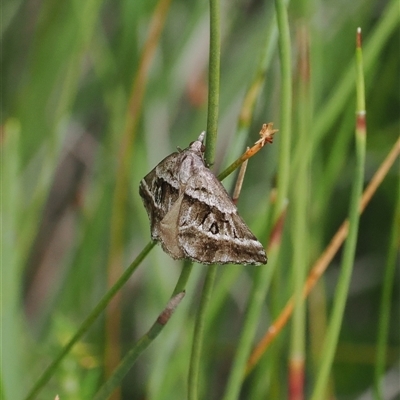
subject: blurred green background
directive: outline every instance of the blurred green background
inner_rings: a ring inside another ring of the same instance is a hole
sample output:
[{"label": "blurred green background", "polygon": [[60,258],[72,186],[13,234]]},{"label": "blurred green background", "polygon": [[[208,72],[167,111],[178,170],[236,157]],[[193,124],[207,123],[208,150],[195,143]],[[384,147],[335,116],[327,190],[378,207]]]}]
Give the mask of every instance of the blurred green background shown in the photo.
[{"label": "blurred green background", "polygon": [[[109,1],[33,1],[3,0],[2,5],[1,43],[2,91],[2,327],[1,382],[4,399],[21,400],[114,281],[150,240],[148,219],[138,193],[139,180],[177,147],[184,148],[206,128],[209,30],[209,2],[173,0],[162,14],[167,20],[154,24],[156,0]],[[365,180],[367,184],[400,135],[400,11],[398,1],[299,1],[289,5],[293,68],[292,187],[304,140],[312,146],[307,185],[307,266],[311,266],[346,217],[354,166],[355,81],[354,76],[355,28],[363,27],[367,115],[367,154]],[[222,44],[219,127],[215,171],[219,172],[256,141],[262,123],[272,121],[280,129],[280,66],[273,2],[257,0],[221,1]],[[355,264],[331,380],[331,391],[337,399],[372,399],[383,280],[389,254],[399,244],[390,240],[399,201],[399,164],[398,159],[361,218]],[[183,264],[171,259],[157,246],[137,269],[108,313],[120,314],[116,327],[102,316],[66,358],[38,398],[90,399],[104,380],[110,330],[115,330],[122,355],[148,329],[168,302]],[[185,298],[160,336],[139,359],[122,383],[121,399],[186,399],[186,384],[195,315],[206,266],[194,266]],[[221,399],[240,332],[254,267],[220,266],[214,294],[221,300],[208,324],[202,379],[203,399]],[[274,141],[250,160],[238,206],[241,215],[264,245],[268,243],[270,193],[275,184],[280,141],[278,132]],[[312,390],[318,353],[335,290],[341,257],[339,253],[325,274],[316,295],[310,299],[306,323],[306,395]],[[296,241],[291,213],[298,194],[292,188],[289,197],[288,215],[279,260],[257,329],[255,345],[292,293],[293,245]],[[266,356],[275,369],[263,380],[255,373],[246,380],[240,398],[287,398],[287,371],[290,323]],[[399,267],[397,260],[390,300],[385,307],[390,319],[384,374],[384,399],[400,399],[399,379],[400,328]],[[309,137],[299,140],[297,128],[301,98],[299,56],[304,29],[308,38],[310,111]],[[255,105],[245,129],[238,129],[239,114],[246,93],[262,62],[265,67]],[[140,70],[142,54],[149,49],[148,34],[157,25],[161,32],[148,63]],[[115,199],[119,181],[123,200]],[[224,184],[228,191],[234,181],[230,176]],[[231,282],[223,275],[232,271],[236,274]]]}]

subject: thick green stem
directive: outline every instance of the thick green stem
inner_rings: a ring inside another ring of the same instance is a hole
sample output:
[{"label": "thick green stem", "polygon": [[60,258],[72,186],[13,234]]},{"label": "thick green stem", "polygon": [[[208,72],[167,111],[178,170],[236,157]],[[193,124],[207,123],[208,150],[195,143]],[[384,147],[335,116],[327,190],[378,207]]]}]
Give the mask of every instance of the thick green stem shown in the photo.
[{"label": "thick green stem", "polygon": [[220,26],[220,7],[219,0],[210,0],[210,39],[209,62],[209,74],[208,97],[208,110],[205,159],[208,166],[212,166],[214,164],[218,125],[219,99],[220,73],[220,39],[221,35]]},{"label": "thick green stem", "polygon": [[[219,97],[220,59],[220,7],[219,0],[210,0],[210,49],[209,72],[208,114],[207,127],[207,143],[205,156],[207,164],[211,166],[214,162],[218,121]],[[201,301],[196,320],[193,341],[188,380],[188,400],[196,400],[199,398],[199,376],[201,353],[204,340],[204,328],[206,315],[216,275],[217,267],[213,265],[208,268],[207,274],[203,288]]]},{"label": "thick green stem", "polygon": [[277,196],[274,217],[275,221],[283,211],[288,195],[290,171],[290,157],[291,135],[292,105],[292,85],[291,62],[291,45],[287,9],[284,0],[275,0],[275,4],[279,35],[279,50],[281,66],[281,114],[279,130],[280,144],[280,148],[278,168]]}]

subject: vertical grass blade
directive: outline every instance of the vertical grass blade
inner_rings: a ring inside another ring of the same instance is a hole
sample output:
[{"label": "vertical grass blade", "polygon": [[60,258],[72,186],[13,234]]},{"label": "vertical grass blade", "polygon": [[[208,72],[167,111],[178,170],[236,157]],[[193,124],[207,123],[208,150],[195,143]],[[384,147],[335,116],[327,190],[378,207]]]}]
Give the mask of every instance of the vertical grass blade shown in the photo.
[{"label": "vertical grass blade", "polygon": [[356,146],[356,167],[350,202],[349,217],[349,231],[347,240],[345,244],[343,257],[341,265],[341,271],[336,290],[333,307],[332,314],[322,352],[319,372],[311,399],[312,400],[318,400],[325,397],[324,396],[333,362],[344,312],[354,262],[358,231],[360,202],[362,193],[365,159],[366,133],[364,82],[361,42],[361,30],[359,27],[357,31],[356,64],[357,77],[356,81],[357,103],[355,136]]},{"label": "vertical grass blade", "polygon": [[1,148],[0,191],[1,239],[1,268],[0,313],[1,319],[0,342],[1,371],[0,382],[0,398],[22,398],[22,387],[20,383],[21,376],[24,372],[23,367],[23,355],[21,341],[24,329],[22,311],[19,307],[19,282],[21,270],[21,254],[16,250],[18,243],[18,227],[22,212],[21,192],[19,171],[20,161],[18,150],[20,139],[20,126],[17,120],[9,119],[3,127]]},{"label": "vertical grass blade", "polygon": [[140,355],[152,342],[162,330],[169,320],[172,314],[183,298],[186,292],[181,292],[171,298],[167,306],[157,319],[148,332],[138,340],[135,344],[129,351],[107,381],[101,387],[95,397],[95,400],[106,400],[120,384],[120,383]]},{"label": "vertical grass blade", "polygon": [[398,256],[398,251],[400,243],[400,188],[398,184],[397,191],[398,198],[397,203],[397,208],[395,211],[387,260],[384,275],[378,326],[377,351],[375,369],[375,380],[374,385],[375,395],[377,400],[383,400],[384,398],[382,383],[382,379],[384,374],[387,349],[387,344],[389,332],[391,301],[395,277],[396,265],[396,260]]},{"label": "vertical grass blade", "polygon": [[[354,69],[350,67],[345,72],[337,84],[332,94],[327,102],[318,113],[313,128],[314,135],[313,147],[317,148],[319,144],[343,109],[343,105],[353,92],[353,88],[352,84],[354,77]],[[364,57],[365,72],[368,72],[377,61],[384,48],[384,43],[397,27],[400,21],[400,14],[398,11],[398,1],[394,0],[387,4],[385,11],[375,29],[371,34],[368,41],[365,46]],[[293,164],[297,165],[296,159]]]},{"label": "vertical grass blade", "polygon": [[[303,288],[303,296],[307,297],[323,274],[337,252],[348,235],[349,222],[347,218],[341,225],[321,255],[315,262],[309,273],[307,280]],[[292,296],[287,303],[253,351],[247,364],[246,375],[250,373],[271,344],[286,325],[293,312],[294,306],[294,297]],[[400,140],[399,138],[376,172],[365,190],[361,199],[360,208],[359,212],[362,213],[368,204],[400,154]]]},{"label": "vertical grass blade", "polygon": [[208,268],[203,288],[199,307],[196,318],[193,337],[192,349],[189,369],[188,384],[188,400],[196,400],[203,397],[199,394],[200,368],[200,364],[204,339],[206,312],[207,314],[208,306],[210,301],[215,279],[217,266],[213,265]]},{"label": "vertical grass blade", "polygon": [[277,193],[277,197],[274,218],[276,220],[282,212],[285,206],[288,195],[290,171],[290,157],[291,135],[292,107],[292,82],[291,59],[291,45],[287,9],[284,0],[275,0],[275,5],[279,35],[279,49],[281,68],[281,101],[279,135],[280,141],[279,160],[278,164]]},{"label": "vertical grass blade", "polygon": [[[220,61],[220,38],[221,34],[220,27],[220,7],[219,0],[210,0],[210,39],[209,62],[208,114],[207,125],[206,148],[205,157],[207,165],[212,165],[214,162],[218,123],[219,97]],[[199,381],[200,361],[204,338],[204,331],[206,314],[210,300],[217,270],[215,264],[208,267],[206,277],[202,292],[200,305],[198,311],[194,331],[188,379],[188,400],[196,400],[199,398]]]},{"label": "vertical grass blade", "polygon": [[221,38],[220,15],[220,7],[219,0],[210,0],[210,38],[209,61],[208,95],[208,106],[207,123],[206,144],[205,157],[207,165],[212,166],[214,163],[217,135],[218,125],[219,99],[220,75],[220,46]]},{"label": "vertical grass blade", "polygon": [[262,306],[271,282],[274,270],[278,259],[282,236],[282,231],[286,214],[286,209],[278,219],[273,230],[272,229],[270,244],[268,247],[268,264],[263,266],[259,266],[255,272],[252,287],[245,314],[245,318],[240,338],[235,355],[223,400],[233,400],[239,398],[240,390],[245,377],[246,363],[249,356],[260,317]]},{"label": "vertical grass blade", "polygon": [[307,274],[309,241],[308,228],[308,207],[310,183],[309,178],[309,159],[311,140],[310,136],[311,118],[311,103],[309,45],[309,34],[307,25],[303,22],[297,30],[298,44],[299,48],[297,98],[295,103],[297,104],[297,139],[295,149],[302,157],[298,167],[293,172],[292,210],[293,214],[291,229],[293,240],[292,277],[292,283],[294,291],[295,306],[293,314],[293,321],[291,329],[291,337],[289,361],[289,399],[302,399],[304,383],[305,337],[306,316],[305,309],[305,302],[303,298],[303,287]]}]

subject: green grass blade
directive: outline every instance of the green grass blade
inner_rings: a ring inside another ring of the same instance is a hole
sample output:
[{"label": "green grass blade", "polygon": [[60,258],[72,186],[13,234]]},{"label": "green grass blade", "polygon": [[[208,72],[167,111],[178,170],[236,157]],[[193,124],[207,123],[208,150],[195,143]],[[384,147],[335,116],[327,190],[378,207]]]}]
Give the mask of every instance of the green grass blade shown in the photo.
[{"label": "green grass blade", "polygon": [[246,370],[246,364],[249,356],[260,317],[261,310],[271,283],[273,273],[278,262],[279,252],[280,248],[284,213],[277,223],[271,235],[271,244],[268,248],[268,264],[263,266],[259,266],[255,272],[251,291],[247,306],[241,336],[237,348],[223,399],[226,400],[231,400],[239,398],[240,391]]},{"label": "green grass blade", "polygon": [[[316,114],[315,122],[313,126],[313,148],[316,149],[321,141],[346,105],[347,101],[354,90],[352,83],[354,80],[354,69],[351,64],[345,71],[342,78],[337,84],[332,94],[327,102]],[[400,14],[398,11],[398,0],[392,0],[386,7],[386,9],[375,30],[371,35],[369,40],[365,43],[364,58],[365,73],[372,69],[374,63],[376,63],[381,51],[384,49],[384,44],[399,24],[400,20]],[[300,158],[296,158],[293,163],[297,167]]]},{"label": "green grass blade", "polygon": [[143,351],[152,343],[162,330],[169,320],[172,314],[184,296],[186,292],[181,292],[172,297],[164,311],[162,312],[148,332],[139,340],[135,344],[121,362],[107,381],[101,387],[95,397],[95,400],[103,400],[108,399],[111,394],[120,384],[123,378]]},{"label": "green grass blade", "polygon": [[0,368],[1,373],[0,380],[0,395],[2,392],[5,399],[18,399],[22,397],[22,388],[20,384],[20,378],[24,371],[24,365],[23,348],[20,343],[23,337],[22,311],[19,307],[19,284],[21,264],[21,255],[16,251],[18,239],[18,227],[22,209],[20,180],[18,175],[19,161],[18,149],[20,138],[20,127],[17,121],[10,119],[5,123],[1,148],[0,192],[1,240],[1,252],[0,315],[1,319],[0,340],[0,357],[1,361]]},{"label": "green grass blade", "polygon": [[289,24],[288,19],[287,8],[284,0],[276,0],[275,3],[279,36],[279,50],[281,66],[281,107],[280,112],[279,141],[279,156],[278,167],[277,190],[277,197],[275,207],[275,212],[274,219],[276,220],[282,212],[285,206],[289,188],[290,166],[291,131],[292,111],[292,75],[291,52],[291,46]]},{"label": "green grass blade", "polygon": [[309,192],[311,184],[310,179],[310,149],[312,142],[309,134],[312,123],[312,112],[310,78],[309,41],[309,27],[304,23],[298,27],[297,32],[299,47],[299,59],[297,63],[299,67],[296,102],[297,106],[297,139],[294,151],[302,155],[298,168],[292,170],[292,195],[293,201],[291,230],[293,246],[293,253],[291,270],[295,304],[291,329],[289,364],[289,397],[295,399],[303,396],[304,378],[305,374],[304,370],[306,347],[306,309],[303,294],[303,287],[307,274],[307,268],[309,264],[310,230],[308,221],[310,198]]},{"label": "green grass blade", "polygon": [[216,147],[218,124],[219,101],[220,75],[221,30],[220,23],[220,4],[219,0],[210,0],[210,38],[209,61],[208,107],[207,120],[206,145],[205,158],[207,165],[212,166],[214,162]]},{"label": "green grass blade", "polygon": [[348,237],[345,244],[343,257],[341,267],[341,271],[336,290],[331,318],[321,356],[321,362],[311,400],[318,400],[324,397],[337,345],[345,307],[348,294],[353,267],[358,233],[360,201],[362,195],[365,161],[366,133],[365,113],[364,82],[361,43],[361,29],[357,33],[356,63],[357,75],[356,88],[357,86],[357,117],[355,134],[356,148],[356,166],[349,211],[349,230]]},{"label": "green grass blade", "polygon": [[149,242],[142,251],[125,271],[118,280],[103,297],[81,325],[75,334],[64,347],[60,353],[46,369],[30,391],[26,397],[26,400],[35,398],[35,397],[56,371],[58,366],[71,349],[77,342],[88,330],[93,323],[114,297],[115,295],[127,281],[136,269],[155,245],[155,242]]},{"label": "green grass blade", "polygon": [[400,186],[400,180],[397,186],[397,193],[398,199],[397,204],[397,208],[394,215],[389,250],[384,274],[379,316],[378,328],[377,351],[376,356],[374,385],[375,395],[377,400],[384,400],[382,380],[385,370],[390,320],[391,301],[393,290],[393,285],[395,281],[396,264],[396,260],[398,256],[398,251],[400,243]]}]

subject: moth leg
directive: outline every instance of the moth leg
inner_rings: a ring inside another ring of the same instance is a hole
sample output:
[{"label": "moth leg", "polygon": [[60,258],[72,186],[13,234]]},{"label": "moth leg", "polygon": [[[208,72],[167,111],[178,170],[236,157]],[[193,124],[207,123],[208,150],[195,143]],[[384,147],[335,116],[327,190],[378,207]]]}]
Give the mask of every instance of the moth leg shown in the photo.
[{"label": "moth leg", "polygon": [[248,160],[248,159],[243,162],[239,171],[239,172],[234,190],[234,191],[232,199],[233,202],[236,206],[239,197],[244,179],[244,176],[247,168]]}]

